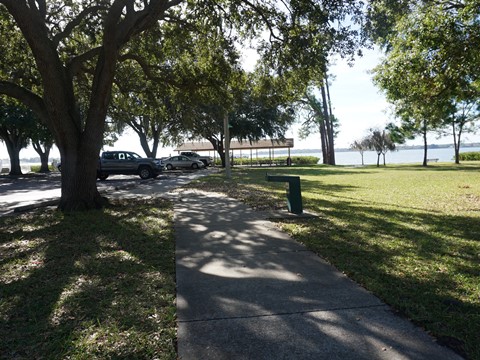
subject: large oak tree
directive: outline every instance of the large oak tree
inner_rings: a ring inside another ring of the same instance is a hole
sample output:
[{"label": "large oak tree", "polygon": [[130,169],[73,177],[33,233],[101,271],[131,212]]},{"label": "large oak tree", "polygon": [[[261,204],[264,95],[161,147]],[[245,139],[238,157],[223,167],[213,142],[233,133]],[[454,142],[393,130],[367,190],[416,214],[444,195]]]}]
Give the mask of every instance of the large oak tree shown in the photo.
[{"label": "large oak tree", "polygon": [[[343,53],[351,52],[355,33],[347,20],[359,13],[361,1],[351,0],[339,2],[309,1],[283,1],[281,7],[274,0],[225,0],[221,1],[153,0],[70,0],[66,1],[24,0],[0,0],[0,22],[3,41],[10,40],[4,47],[9,49],[9,58],[1,60],[10,63],[11,67],[1,65],[0,93],[16,98],[35,111],[39,119],[45,122],[53,133],[62,158],[62,192],[60,208],[67,211],[102,207],[102,199],[96,188],[96,165],[104,134],[105,122],[118,62],[129,53],[130,41],[149,29],[168,23],[187,29],[192,22],[201,21],[213,27],[225,28],[232,38],[249,37],[269,33],[269,40],[264,43],[263,53],[278,74],[295,69],[306,70],[313,67],[323,68],[325,49],[334,47]],[[21,53],[28,54],[20,61],[10,61]],[[33,61],[34,66],[30,69],[26,64]],[[30,72],[28,82],[24,72]]]},{"label": "large oak tree", "polygon": [[[8,95],[19,98],[43,117],[53,132],[62,158],[62,195],[60,209],[71,210],[97,208],[102,206],[102,200],[96,188],[96,167],[98,155],[102,144],[104,126],[116,65],[121,51],[131,38],[152,26],[159,20],[167,16],[167,10],[180,3],[180,0],[143,2],[125,1],[102,2],[76,1],[16,1],[2,0],[0,3],[5,6],[23,35],[31,51],[41,78],[42,93],[36,93],[11,81],[1,81],[0,91]],[[89,76],[90,91],[85,113],[80,112],[75,85],[76,77]]]}]

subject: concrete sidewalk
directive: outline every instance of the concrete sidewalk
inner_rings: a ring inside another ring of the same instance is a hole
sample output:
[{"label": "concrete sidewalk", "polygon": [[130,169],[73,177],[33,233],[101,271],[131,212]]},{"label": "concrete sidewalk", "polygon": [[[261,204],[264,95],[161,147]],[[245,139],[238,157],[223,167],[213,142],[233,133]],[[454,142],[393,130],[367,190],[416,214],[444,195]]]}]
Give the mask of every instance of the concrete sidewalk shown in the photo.
[{"label": "concrete sidewalk", "polygon": [[175,205],[175,216],[177,283],[178,354],[182,360],[191,359],[462,359],[458,355],[436,343],[431,337],[408,321],[393,314],[389,307],[314,254],[274,227],[272,223],[263,219],[266,215],[252,210],[239,202],[221,195],[189,191],[182,193]]}]

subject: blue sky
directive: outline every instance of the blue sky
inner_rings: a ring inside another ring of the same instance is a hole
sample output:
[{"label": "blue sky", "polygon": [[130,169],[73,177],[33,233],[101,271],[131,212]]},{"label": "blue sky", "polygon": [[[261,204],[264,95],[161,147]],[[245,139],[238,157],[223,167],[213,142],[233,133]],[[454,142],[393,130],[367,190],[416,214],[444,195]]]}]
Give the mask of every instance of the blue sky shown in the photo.
[{"label": "blue sky", "polygon": [[[374,50],[366,50],[362,58],[357,58],[353,66],[349,66],[345,60],[340,59],[333,61],[329,71],[334,77],[331,81],[330,89],[331,99],[334,114],[339,120],[340,126],[339,133],[336,139],[336,147],[341,148],[349,147],[352,142],[361,138],[367,134],[369,128],[376,127],[382,128],[389,122],[388,117],[385,111],[388,107],[385,97],[373,84],[369,72],[379,61],[381,54]],[[298,140],[297,132],[293,128],[293,133],[295,140],[295,147],[302,148],[318,148],[319,144],[319,134],[312,135],[307,139],[303,141]]]},{"label": "blue sky", "polygon": [[[362,58],[357,58],[352,68],[343,60],[337,60],[331,67],[331,72],[335,77],[332,82],[330,88],[333,111],[340,123],[340,131],[336,140],[336,148],[348,148],[353,141],[360,139],[368,133],[368,129],[375,127],[383,128],[388,122],[392,121],[387,112],[388,105],[383,94],[373,84],[369,72],[378,63],[381,57],[381,52],[374,50],[366,50]],[[287,136],[295,138],[295,149],[320,149],[319,134],[313,134],[303,141],[298,138],[298,126],[294,126]],[[132,133],[128,133],[115,144],[115,148],[120,149],[134,151],[142,155],[144,154],[139,143],[138,137]],[[20,158],[37,157],[36,152],[31,148],[21,150]],[[450,137],[438,139],[433,134],[428,142],[433,143],[451,143]],[[8,159],[8,154],[4,144],[0,142],[0,159]],[[172,148],[159,149],[158,157],[167,156],[172,152]],[[466,136],[465,141],[479,141],[479,136]],[[52,151],[51,157],[59,157],[58,151],[55,147]],[[420,140],[416,140],[409,143],[420,144]]]},{"label": "blue sky", "polygon": [[[379,53],[372,51],[366,51],[364,56],[356,60],[353,67],[349,67],[345,61],[339,60],[330,69],[335,78],[330,87],[332,102],[335,114],[340,121],[340,132],[336,141],[337,147],[347,147],[355,140],[364,136],[369,128],[377,126],[382,127],[388,121],[384,110],[387,106],[385,99],[372,84],[370,75],[366,72],[373,68],[378,61]],[[286,136],[295,138],[295,148],[302,149],[315,149],[320,147],[319,134],[313,134],[303,141],[298,138],[298,126],[295,126]],[[144,155],[135,134],[130,133],[122,138],[115,144],[116,148],[134,151]],[[21,151],[21,158],[37,157],[33,149],[29,148]],[[0,146],[0,159],[8,159],[8,154],[3,142]],[[159,151],[159,156],[165,156],[172,152],[171,147]],[[53,157],[59,156],[56,147],[52,152]]]}]

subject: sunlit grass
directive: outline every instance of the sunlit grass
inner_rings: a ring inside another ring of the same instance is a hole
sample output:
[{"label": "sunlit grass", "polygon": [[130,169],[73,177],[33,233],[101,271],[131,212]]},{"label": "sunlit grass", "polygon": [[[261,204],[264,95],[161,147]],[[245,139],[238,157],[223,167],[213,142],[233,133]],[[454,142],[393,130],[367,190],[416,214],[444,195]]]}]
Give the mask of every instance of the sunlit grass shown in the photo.
[{"label": "sunlit grass", "polygon": [[[0,358],[103,359],[108,358],[175,359],[175,318],[174,247],[172,229],[172,212],[170,204],[162,200],[119,202],[102,212],[68,215],[53,211],[43,211],[0,220]],[[480,163],[458,166],[435,164],[427,169],[413,166],[399,166],[354,168],[317,166],[269,169],[271,173],[288,173],[301,176],[304,207],[318,214],[316,219],[279,222],[279,226],[364,286],[435,335],[443,342],[474,359],[480,359],[480,185]],[[192,185],[207,190],[222,191],[260,210],[285,208],[285,184],[266,182],[264,169],[234,169],[233,180],[227,181],[219,174]]]},{"label": "sunlit grass", "polygon": [[[480,359],[480,162],[466,165],[436,164],[427,168],[415,166],[361,167],[338,167],[318,166],[269,169],[269,173],[300,175],[304,208],[319,214],[317,219],[278,222],[280,226],[300,242],[329,261],[339,269],[432,333],[442,342],[473,359]],[[235,169],[232,181],[226,182],[221,174],[191,185],[207,190],[222,191],[241,199],[253,206],[261,208],[268,204],[285,208],[285,185],[265,181],[266,169]],[[246,195],[253,189],[254,196]]]},{"label": "sunlit grass", "polygon": [[170,203],[160,200],[129,201],[124,203],[115,203],[104,211],[66,215],[50,210],[0,219],[0,349],[1,358],[30,359],[103,359],[108,358],[175,359],[175,304],[174,245],[172,229],[172,211]]}]

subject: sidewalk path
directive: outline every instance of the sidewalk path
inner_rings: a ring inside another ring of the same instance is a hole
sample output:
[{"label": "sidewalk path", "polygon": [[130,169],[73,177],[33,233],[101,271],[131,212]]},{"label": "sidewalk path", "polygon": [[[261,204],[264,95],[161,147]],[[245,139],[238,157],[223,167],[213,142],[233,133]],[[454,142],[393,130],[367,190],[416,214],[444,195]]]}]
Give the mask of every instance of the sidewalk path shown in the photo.
[{"label": "sidewalk path", "polygon": [[343,359],[461,359],[455,353],[436,344],[432,338],[408,321],[393,314],[385,304],[279,230],[270,222],[262,219],[262,213],[255,212],[239,202],[218,194],[189,191],[182,193],[175,205],[175,217],[177,285],[178,357],[183,360],[200,359]]}]

